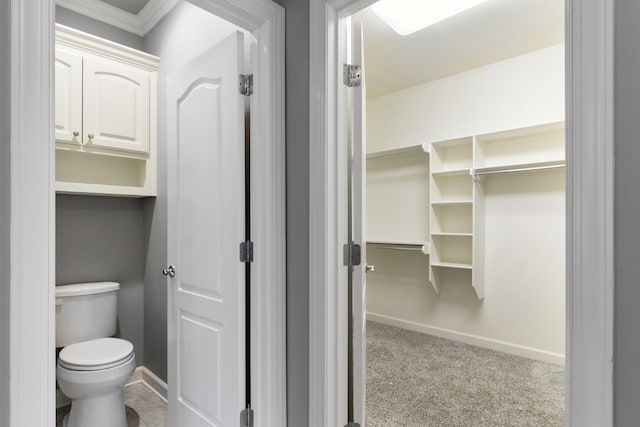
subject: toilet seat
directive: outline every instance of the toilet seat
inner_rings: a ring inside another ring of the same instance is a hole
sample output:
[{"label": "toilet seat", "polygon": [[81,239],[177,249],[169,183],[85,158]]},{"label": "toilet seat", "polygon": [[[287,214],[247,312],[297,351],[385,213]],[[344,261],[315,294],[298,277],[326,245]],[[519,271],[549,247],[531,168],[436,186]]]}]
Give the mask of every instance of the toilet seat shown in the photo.
[{"label": "toilet seat", "polygon": [[129,341],[117,338],[103,338],[99,339],[73,344],[63,348],[59,355],[59,365],[64,368],[77,371],[94,371],[112,368],[125,363],[134,357],[133,345]]}]

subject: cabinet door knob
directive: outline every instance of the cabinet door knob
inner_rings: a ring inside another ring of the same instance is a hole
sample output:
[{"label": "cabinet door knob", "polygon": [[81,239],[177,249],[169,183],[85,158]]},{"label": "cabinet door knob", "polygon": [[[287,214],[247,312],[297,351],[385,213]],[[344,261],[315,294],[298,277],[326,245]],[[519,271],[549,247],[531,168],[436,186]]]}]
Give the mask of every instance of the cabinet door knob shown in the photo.
[{"label": "cabinet door knob", "polygon": [[79,136],[79,132],[77,131],[75,131],[72,133],[74,137],[78,137]]},{"label": "cabinet door knob", "polygon": [[175,276],[175,267],[171,265],[168,266],[168,267],[162,270],[163,275],[173,277]]},{"label": "cabinet door knob", "polygon": [[367,273],[376,271],[375,270],[375,266],[373,265],[367,265],[369,264],[365,265],[365,272]]},{"label": "cabinet door knob", "polygon": [[94,138],[94,134],[88,134],[87,137],[88,135],[88,139],[90,139],[90,140]]}]

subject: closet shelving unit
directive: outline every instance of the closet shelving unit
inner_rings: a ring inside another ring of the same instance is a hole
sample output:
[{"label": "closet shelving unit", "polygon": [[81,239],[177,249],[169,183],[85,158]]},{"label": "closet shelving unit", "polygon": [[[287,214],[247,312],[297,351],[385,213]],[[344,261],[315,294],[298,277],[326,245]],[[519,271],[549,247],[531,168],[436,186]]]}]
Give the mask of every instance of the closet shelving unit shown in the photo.
[{"label": "closet shelving unit", "polygon": [[[423,179],[428,176],[428,144],[420,144],[393,149],[366,153],[368,177],[367,197],[368,205],[367,246],[377,248],[402,251],[416,251],[428,256],[430,250],[427,214],[428,210],[428,187]],[[420,204],[420,198],[415,195],[421,196],[425,202]]]},{"label": "closet shelving unit", "polygon": [[430,242],[431,254],[430,259],[429,280],[437,293],[441,290],[443,269],[451,269],[472,270],[472,263],[473,223],[472,219],[473,197],[473,179],[469,172],[473,165],[473,137],[466,137],[457,139],[431,143],[430,170]]},{"label": "closet shelving unit", "polygon": [[484,211],[484,181],[489,175],[513,173],[545,171],[565,167],[564,121],[488,134],[479,135],[431,143],[430,170],[430,258],[429,279],[437,293],[443,285],[446,270],[451,269],[470,271],[470,280],[478,298],[483,299],[485,294],[484,271]]}]

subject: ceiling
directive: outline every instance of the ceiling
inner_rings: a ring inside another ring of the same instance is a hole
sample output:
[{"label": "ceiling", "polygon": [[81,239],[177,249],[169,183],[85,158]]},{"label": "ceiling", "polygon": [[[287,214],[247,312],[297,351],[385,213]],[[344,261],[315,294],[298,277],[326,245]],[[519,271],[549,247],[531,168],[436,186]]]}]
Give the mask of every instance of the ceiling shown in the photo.
[{"label": "ceiling", "polygon": [[135,15],[139,13],[149,0],[102,0],[103,2],[119,8],[128,12]]},{"label": "ceiling", "polygon": [[490,0],[464,12],[407,36],[400,36],[383,22],[369,7],[353,16],[354,21],[363,22],[367,94],[367,98],[372,98],[519,55],[564,42],[564,0]]}]

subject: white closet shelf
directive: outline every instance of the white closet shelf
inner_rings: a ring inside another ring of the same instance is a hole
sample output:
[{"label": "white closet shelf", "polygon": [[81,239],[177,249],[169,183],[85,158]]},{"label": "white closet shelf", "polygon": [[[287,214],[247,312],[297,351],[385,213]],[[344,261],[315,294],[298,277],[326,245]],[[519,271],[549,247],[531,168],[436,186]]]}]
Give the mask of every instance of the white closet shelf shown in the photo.
[{"label": "white closet shelf", "polygon": [[63,194],[81,194],[90,195],[113,196],[139,198],[156,196],[154,193],[142,187],[96,184],[81,183],[57,181],[56,184],[56,193]]},{"label": "white closet shelf", "polygon": [[532,162],[515,164],[501,165],[483,167],[479,167],[471,170],[472,175],[513,172],[523,172],[531,170],[537,170],[557,168],[561,168],[565,167],[565,159],[557,159],[548,161]]},{"label": "white closet shelf", "polygon": [[422,241],[394,240],[376,239],[367,239],[367,244],[375,246],[386,249],[406,250],[411,251],[421,251],[423,254],[428,255],[430,251],[430,246],[428,242]]},{"label": "white closet shelf", "polygon": [[466,205],[470,205],[472,204],[472,200],[452,200],[448,201],[443,201],[431,202],[431,205],[436,206],[455,206]]},{"label": "white closet shelf", "polygon": [[470,173],[472,169],[470,168],[464,168],[462,169],[447,170],[439,171],[434,171],[430,174],[433,176],[459,176],[470,175]]},{"label": "white closet shelf", "polygon": [[559,122],[554,122],[512,129],[491,133],[479,135],[476,137],[482,142],[490,142],[506,140],[510,140],[529,137],[533,135],[542,135],[557,132],[564,133],[565,127],[565,121],[557,121]]},{"label": "white closet shelf", "polygon": [[436,267],[451,268],[460,269],[466,269],[470,270],[472,269],[472,265],[471,264],[463,263],[458,263],[448,262],[436,261],[438,262],[433,262],[432,261],[431,266]]},{"label": "white closet shelf", "polygon": [[429,154],[429,144],[425,144],[421,144],[410,146],[394,149],[371,152],[366,154],[366,159],[369,160],[378,159],[403,155],[415,153],[422,153]]},{"label": "white closet shelf", "polygon": [[434,236],[448,236],[467,237],[471,237],[474,235],[471,233],[451,232],[432,232],[431,235]]}]

